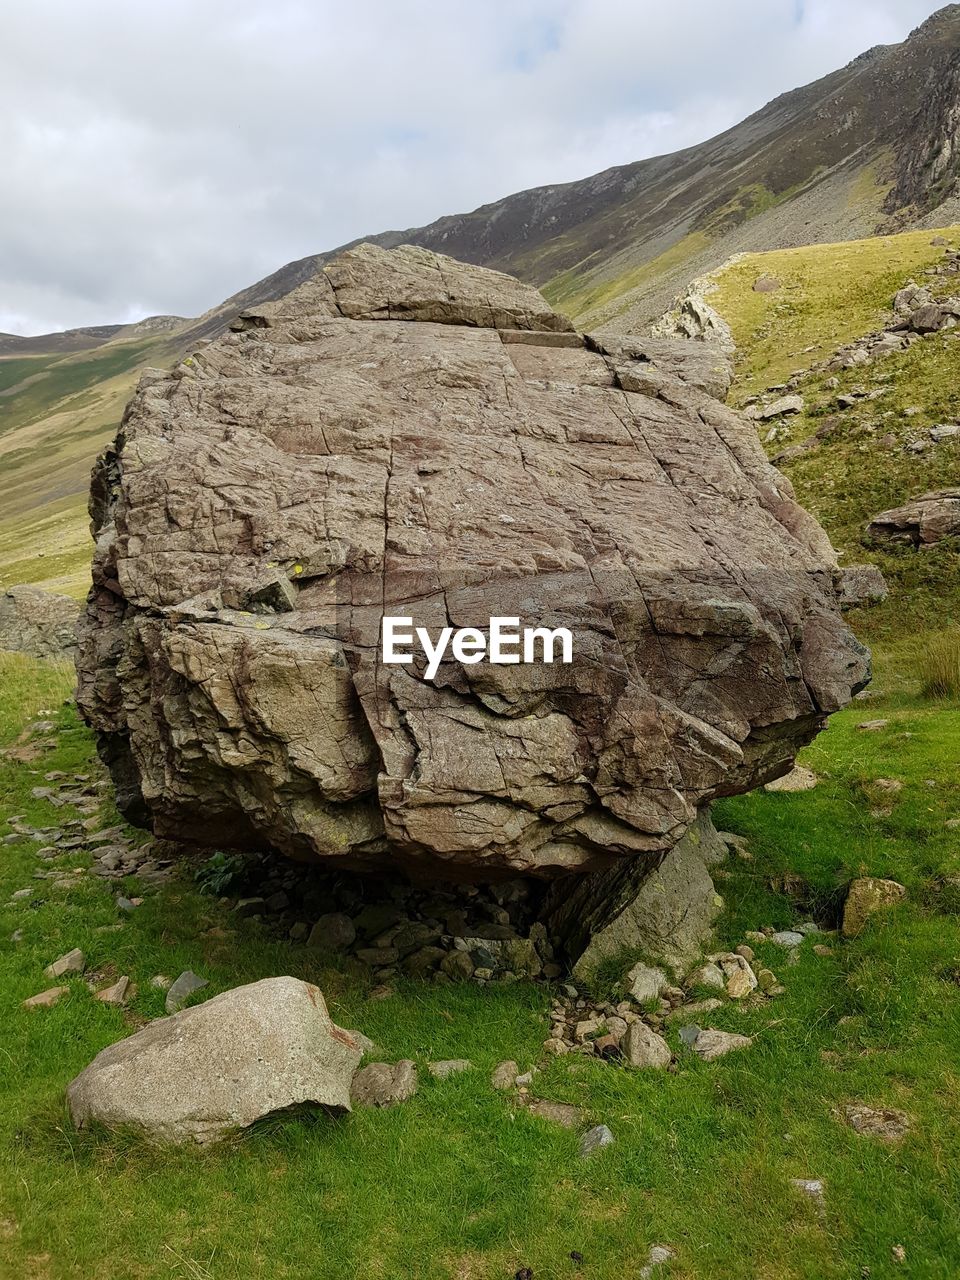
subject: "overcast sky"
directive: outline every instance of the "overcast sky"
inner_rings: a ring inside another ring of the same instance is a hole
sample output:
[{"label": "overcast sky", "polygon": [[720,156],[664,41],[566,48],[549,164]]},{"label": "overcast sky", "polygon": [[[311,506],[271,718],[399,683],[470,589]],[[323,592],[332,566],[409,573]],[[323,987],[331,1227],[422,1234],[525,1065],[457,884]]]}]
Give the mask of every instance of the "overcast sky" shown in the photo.
[{"label": "overcast sky", "polygon": [[82,325],[126,321],[157,313],[195,315],[284,263],[371,232],[415,226],[531,186],[568,180],[702,140],[737,122],[779,93],[827,74],[872,45],[899,41],[940,5],[929,0],[469,0],[168,0],[148,5],[124,0],[6,0],[0,41],[0,116],[3,141],[0,210],[0,330],[26,334]]}]

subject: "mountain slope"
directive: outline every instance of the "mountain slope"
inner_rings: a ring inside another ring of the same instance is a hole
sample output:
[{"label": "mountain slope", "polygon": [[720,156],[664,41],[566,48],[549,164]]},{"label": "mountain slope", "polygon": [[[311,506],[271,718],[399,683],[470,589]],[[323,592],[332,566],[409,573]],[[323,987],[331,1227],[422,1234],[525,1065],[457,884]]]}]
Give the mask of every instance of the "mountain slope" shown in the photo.
[{"label": "mountain slope", "polygon": [[[409,241],[470,261],[505,269],[541,286],[550,301],[584,327],[642,331],[692,277],[713,269],[734,253],[852,239],[915,225],[936,226],[960,219],[960,4],[935,14],[901,45],[875,48],[817,83],[786,93],[731,130],[688,150],[610,169],[578,182],[526,191],[423,227],[368,237],[386,247]],[[132,326],[107,326],[25,339],[0,334],[0,585],[20,580],[41,581],[81,592],[88,552],[85,503],[88,472],[96,452],[112,436],[141,367],[172,364],[197,342],[220,333],[240,310],[284,295],[314,273],[336,250],[293,261],[192,321],[158,316]]]},{"label": "mountain slope", "polygon": [[687,278],[719,264],[733,252],[859,237],[912,224],[952,197],[960,169],[960,5],[953,4],[933,16],[900,45],[876,47],[818,82],[782,95],[733,129],[688,150],[611,169],[578,182],[521,192],[463,215],[442,218],[428,226],[369,237],[386,246],[409,241],[467,260],[508,270],[543,287],[549,299],[578,319],[630,328],[656,317]]}]

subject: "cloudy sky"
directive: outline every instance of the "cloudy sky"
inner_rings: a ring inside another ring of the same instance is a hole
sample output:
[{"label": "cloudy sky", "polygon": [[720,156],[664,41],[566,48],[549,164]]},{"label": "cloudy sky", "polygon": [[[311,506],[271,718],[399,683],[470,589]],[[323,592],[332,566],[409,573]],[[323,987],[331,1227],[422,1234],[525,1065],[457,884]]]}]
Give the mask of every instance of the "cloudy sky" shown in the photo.
[{"label": "cloudy sky", "polygon": [[417,225],[533,185],[570,180],[618,164],[691,145],[737,122],[777,94],[832,71],[872,45],[899,41],[940,5],[929,0],[550,0],[205,0],[166,0],[150,5],[118,0],[32,0],[4,6],[0,61],[3,197],[0,201],[0,330],[28,334],[81,325],[126,321],[157,313],[196,314],[285,263],[367,233]]}]

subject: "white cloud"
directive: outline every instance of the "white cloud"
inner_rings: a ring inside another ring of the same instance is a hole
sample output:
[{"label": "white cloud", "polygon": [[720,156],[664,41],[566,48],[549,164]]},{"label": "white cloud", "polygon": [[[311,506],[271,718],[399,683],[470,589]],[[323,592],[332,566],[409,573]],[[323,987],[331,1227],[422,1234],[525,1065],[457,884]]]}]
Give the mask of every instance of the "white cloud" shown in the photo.
[{"label": "white cloud", "polygon": [[195,314],[289,260],[374,231],[417,225],[540,183],[566,181],[618,164],[687,146],[732,125],[778,93],[826,74],[873,44],[898,40],[939,6],[923,0],[682,0],[670,6],[648,0],[487,0],[474,6],[442,0],[360,0],[349,9],[333,0],[210,0],[143,6],[119,0],[37,0],[7,9],[0,51],[0,117],[4,122],[4,198],[0,205],[0,327],[22,332],[124,320],[150,311]]}]

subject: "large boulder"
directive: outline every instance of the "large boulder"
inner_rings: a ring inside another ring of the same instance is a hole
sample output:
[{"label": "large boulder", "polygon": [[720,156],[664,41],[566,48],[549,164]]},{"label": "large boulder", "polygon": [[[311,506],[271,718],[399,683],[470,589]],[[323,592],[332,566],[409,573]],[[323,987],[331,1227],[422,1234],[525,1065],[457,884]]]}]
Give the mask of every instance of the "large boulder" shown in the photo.
[{"label": "large boulder", "polygon": [[[99,735],[125,810],[162,835],[205,845],[259,846],[360,870],[393,866],[426,876],[478,880],[527,874],[547,878],[635,867],[651,874],[714,797],[742,792],[788,770],[796,752],[868,678],[868,657],[840,618],[830,542],[765,457],[752,426],[702,388],[705,366],[619,339],[601,345],[577,334],[527,285],[417,249],[358,246],[282,300],[241,316],[234,332],[196,352],[172,373],[146,373],[93,480],[94,582],[82,628],[79,705]],[[406,616],[436,639],[442,626],[488,628],[492,616],[571,632],[573,660],[502,665],[446,657],[431,679],[418,646],[412,664],[388,665],[380,641],[383,615]]]},{"label": "large boulder", "polygon": [[72,598],[48,592],[31,585],[17,585],[0,594],[0,650],[19,651],[43,658],[70,658],[76,651],[76,628],[80,607]]},{"label": "large boulder", "polygon": [[270,1114],[307,1103],[336,1111],[350,1111],[351,1080],[361,1058],[361,1047],[353,1035],[332,1023],[319,988],[293,977],[276,977],[235,988],[194,1007],[157,1020],[131,1036],[105,1048],[68,1087],[68,1104],[77,1128],[95,1124],[138,1131],[151,1140],[164,1143],[211,1143]]},{"label": "large boulder", "polygon": [[960,537],[960,488],[928,492],[898,507],[883,512],[871,519],[866,532],[868,539],[877,542],[891,542],[906,543],[918,547],[931,545],[946,538]]}]

